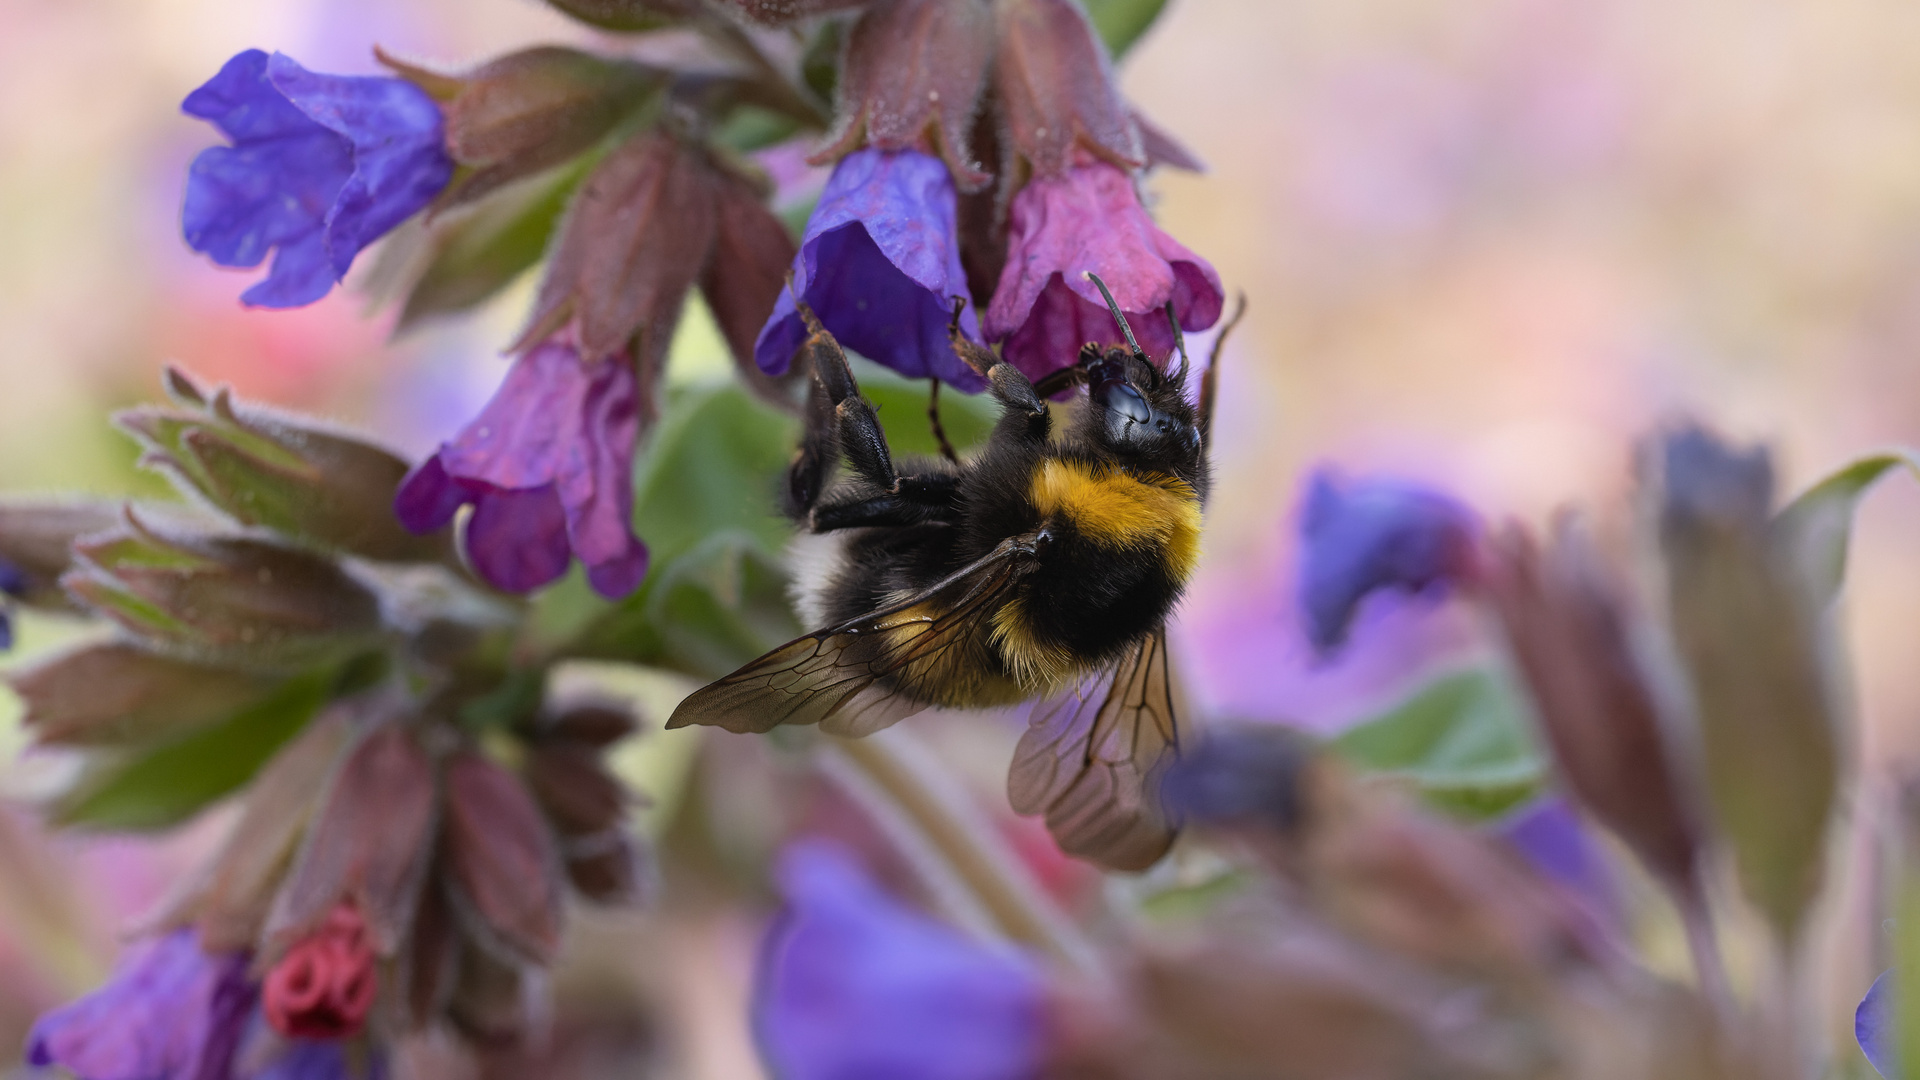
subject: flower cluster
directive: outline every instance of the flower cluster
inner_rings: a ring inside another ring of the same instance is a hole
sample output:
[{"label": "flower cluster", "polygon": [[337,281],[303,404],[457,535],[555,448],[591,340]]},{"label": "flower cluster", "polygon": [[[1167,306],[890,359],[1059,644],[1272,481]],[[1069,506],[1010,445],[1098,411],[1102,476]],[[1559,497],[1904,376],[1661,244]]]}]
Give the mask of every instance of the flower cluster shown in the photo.
[{"label": "flower cluster", "polygon": [[[183,106],[232,139],[195,160],[183,220],[189,244],[225,266],[252,266],[277,250],[271,274],[242,297],[248,304],[288,308],[324,297],[366,246],[411,218],[422,221],[397,246],[417,263],[402,319],[473,306],[538,257],[496,251],[506,228],[551,231],[544,283],[506,378],[489,407],[410,477],[396,510],[409,527],[432,532],[460,519],[470,566],[494,588],[521,593],[557,580],[577,558],[597,592],[616,599],[637,589],[649,562],[631,521],[631,457],[654,420],[664,361],[687,296],[699,289],[751,389],[794,410],[794,356],[803,339],[802,300],[847,347],[902,374],[980,391],[984,381],[955,355],[949,323],[1036,378],[1072,363],[1079,346],[1120,336],[1087,274],[1101,274],[1157,364],[1170,357],[1176,333],[1210,328],[1222,313],[1222,284],[1210,265],[1157,228],[1141,203],[1137,174],[1158,161],[1194,167],[1193,158],[1138,118],[1116,91],[1106,49],[1075,0],[854,0],[822,5],[739,5],[747,20],[786,27],[844,12],[828,29],[847,38],[834,117],[806,86],[787,81],[738,28],[687,2],[557,3],[603,29],[648,31],[684,24],[756,58],[753,74],[723,78],[554,47],[527,49],[450,76],[384,56],[397,78],[310,74],[284,54],[240,53]],[[765,204],[766,186],[723,133],[741,106],[777,112],[792,130],[826,136],[813,161],[835,167],[797,245]]]},{"label": "flower cluster", "polygon": [[[56,575],[70,606],[116,626],[120,633],[41,658],[8,676],[38,744],[81,756],[83,779],[54,805],[58,817],[114,828],[168,826],[238,788],[244,797],[229,836],[188,888],[151,920],[152,936],[101,990],[42,1018],[28,1056],[90,1080],[155,1076],[313,1078],[383,1075],[388,1049],[406,1033],[446,1025],[478,1039],[512,1040],[529,1027],[541,970],[557,956],[568,881],[585,898],[625,902],[638,893],[640,854],[623,824],[631,798],[601,757],[633,724],[621,711],[590,703],[546,704],[543,669],[513,662],[514,611],[465,578],[444,531],[416,537],[389,515],[406,463],[355,436],[260,410],[170,372],[175,405],[131,410],[119,422],[148,448],[145,460],[220,517],[157,505],[15,504],[0,512],[0,548],[37,574]],[[127,798],[153,784],[179,785],[164,797]]]}]

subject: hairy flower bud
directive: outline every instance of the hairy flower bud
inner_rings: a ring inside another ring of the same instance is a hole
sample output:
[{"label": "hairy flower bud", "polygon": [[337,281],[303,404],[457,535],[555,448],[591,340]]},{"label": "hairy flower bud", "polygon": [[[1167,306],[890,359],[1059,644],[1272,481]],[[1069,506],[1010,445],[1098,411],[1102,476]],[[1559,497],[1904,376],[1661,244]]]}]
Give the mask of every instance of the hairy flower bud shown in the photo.
[{"label": "hairy flower bud", "polygon": [[699,280],[700,291],[735,359],[737,373],[751,387],[764,393],[778,383],[759,369],[754,359],[756,341],[769,312],[783,291],[788,270],[797,250],[788,229],[767,206],[760,192],[741,178],[724,174],[716,190],[717,207],[715,244]]},{"label": "hairy flower bud", "polygon": [[941,155],[961,190],[976,190],[992,179],[970,159],[969,136],[993,47],[993,14],[984,0],[879,0],[860,16],[849,34],[845,68],[839,81],[841,100],[835,135],[809,160],[824,165],[866,145],[889,151],[912,149]]},{"label": "hairy flower bud", "polygon": [[71,545],[77,537],[107,529],[119,523],[121,516],[120,503],[102,500],[8,500],[0,503],[0,563],[11,572],[0,586],[10,596],[33,606],[70,611],[73,602],[60,585],[60,578],[72,565]]},{"label": "hairy flower bud", "polygon": [[108,642],[66,651],[5,675],[7,684],[21,697],[26,709],[22,721],[42,744],[79,746],[125,745],[166,739],[217,722],[270,693],[276,681],[246,672],[188,662],[159,655],[127,642]]},{"label": "hairy flower bud", "polygon": [[370,947],[381,956],[392,955],[403,939],[415,910],[432,851],[437,799],[434,763],[407,728],[389,723],[371,732],[351,751],[336,772],[301,853],[277,899],[265,933],[269,949],[304,937],[321,926],[340,903],[350,902],[365,925]]},{"label": "hairy flower bud", "polygon": [[329,558],[258,539],[164,530],[147,524],[128,509],[123,527],[76,542],[77,566],[62,579],[63,586],[85,603],[137,634],[168,647],[242,663],[302,665],[370,641],[382,626],[378,598]]},{"label": "hairy flower bud", "polygon": [[1634,649],[1626,604],[1582,533],[1564,521],[1544,554],[1525,529],[1510,527],[1490,544],[1482,583],[1504,628],[1508,644],[1531,691],[1538,715],[1560,773],[1574,797],[1621,837],[1669,888],[1692,891],[1699,848],[1698,827],[1671,762],[1660,711]]},{"label": "hairy flower bud", "polygon": [[263,527],[318,546],[381,560],[426,561],[451,557],[448,532],[417,536],[395,521],[391,508],[395,490],[409,467],[400,457],[354,437],[236,403],[225,386],[208,395],[183,372],[169,368],[166,384],[182,408],[142,407],[118,413],[115,423],[138,439],[146,450],[143,463],[163,470],[183,488],[243,524]]},{"label": "hairy flower bud", "polygon": [[443,100],[448,153],[472,171],[456,178],[442,198],[441,206],[471,201],[510,182],[560,164],[591,148],[664,83],[664,72],[642,64],[605,58],[559,46],[540,46],[505,55],[460,76],[442,76],[381,55],[388,66]]},{"label": "hairy flower bud", "polygon": [[572,320],[578,327],[580,359],[590,364],[634,346],[649,391],[662,366],[684,301],[706,262],[716,234],[715,171],[701,149],[670,133],[655,131],[633,137],[605,157],[583,183],[559,229],[529,328],[512,349],[517,353],[532,348]]},{"label": "hairy flower bud", "polygon": [[1838,784],[1839,753],[1817,623],[1786,551],[1776,546],[1769,525],[1774,476],[1766,448],[1735,450],[1698,426],[1672,432],[1659,444],[1660,539],[1667,566],[1669,610],[1674,639],[1689,674],[1715,823],[1731,844],[1743,889],[1784,939],[1792,939],[1821,886],[1827,828]]},{"label": "hairy flower bud", "polygon": [[304,1039],[341,1039],[360,1033],[378,991],[373,950],[368,945],[365,923],[350,904],[336,905],[319,928],[294,944],[269,970],[262,986],[262,1008],[270,1026],[286,1037]]},{"label": "hairy flower bud", "polygon": [[532,963],[548,963],[558,949],[562,920],[559,860],[550,834],[532,797],[515,775],[476,752],[464,751],[452,755],[446,763],[445,854],[453,883],[482,923],[490,945]]},{"label": "hairy flower bud", "polygon": [[1115,165],[1131,170],[1147,163],[1139,132],[1115,85],[1106,52],[1075,0],[1001,0],[996,6],[1000,32],[995,78],[1007,135],[1013,149],[1043,175],[1062,173],[1075,163],[1075,148],[1083,149]]}]

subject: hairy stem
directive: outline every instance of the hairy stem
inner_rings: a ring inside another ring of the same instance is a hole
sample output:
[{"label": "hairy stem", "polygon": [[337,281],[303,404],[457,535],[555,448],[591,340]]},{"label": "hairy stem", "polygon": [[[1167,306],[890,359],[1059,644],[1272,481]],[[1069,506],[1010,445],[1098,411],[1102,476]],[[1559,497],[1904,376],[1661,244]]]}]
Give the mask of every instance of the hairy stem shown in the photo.
[{"label": "hairy stem", "polygon": [[1040,888],[919,741],[897,727],[860,739],[831,739],[833,753],[872,786],[911,827],[926,848],[965,889],[1002,935],[1046,952],[1059,961],[1086,973],[1097,966],[1089,943]]}]

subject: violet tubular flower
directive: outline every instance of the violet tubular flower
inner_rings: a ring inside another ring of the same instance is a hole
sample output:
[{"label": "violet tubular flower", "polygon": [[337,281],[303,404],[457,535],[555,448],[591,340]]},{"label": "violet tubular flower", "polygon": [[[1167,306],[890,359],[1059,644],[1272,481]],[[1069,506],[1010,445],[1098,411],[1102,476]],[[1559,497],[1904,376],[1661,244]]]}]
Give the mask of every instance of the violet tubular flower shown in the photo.
[{"label": "violet tubular flower", "polygon": [[243,953],[212,955],[202,951],[192,930],[180,930],[135,948],[107,982],[93,993],[40,1018],[27,1039],[27,1061],[34,1067],[60,1066],[81,1080],[227,1080],[238,1045],[254,1010],[258,990],[247,979],[248,957]]},{"label": "violet tubular flower", "polygon": [[1382,478],[1340,483],[1324,470],[1314,474],[1301,517],[1302,545],[1300,591],[1310,642],[1324,654],[1341,645],[1363,600],[1379,589],[1396,589],[1417,594],[1469,574],[1480,525],[1470,508],[1442,492],[1417,484]]},{"label": "violet tubular flower", "polygon": [[1140,203],[1129,174],[1110,163],[1088,159],[1057,175],[1037,175],[1011,200],[1008,259],[987,311],[983,328],[989,340],[1001,343],[1003,357],[1034,380],[1075,362],[1078,349],[1085,343],[1124,344],[1089,271],[1106,281],[1144,351],[1164,363],[1174,350],[1173,332],[1163,311],[1169,301],[1184,332],[1210,329],[1222,314],[1224,291],[1215,268],[1158,228]]},{"label": "violet tubular flower", "polygon": [[1889,971],[1878,976],[1858,1007],[1855,1016],[1855,1035],[1861,1049],[1877,1073],[1889,1080],[1896,1080],[1902,1075],[1894,1059],[1894,1049],[1898,1036],[1893,990],[1893,972]]},{"label": "violet tubular flower", "polygon": [[769,933],[761,953],[753,1012],[756,1031],[772,1072],[786,1080],[1014,1080],[1036,1074],[1044,1051],[1043,984],[1033,964],[1017,953],[990,948],[903,906],[872,882],[844,849],[827,842],[806,841],[787,850],[778,875],[789,905]]},{"label": "violet tubular flower", "polygon": [[631,361],[624,354],[588,363],[571,342],[555,337],[520,356],[489,404],[457,437],[407,475],[396,493],[395,510],[402,523],[415,532],[429,532],[449,524],[462,504],[475,508],[464,532],[468,560],[482,579],[504,591],[525,592],[563,576],[573,556],[585,564],[592,588],[608,598],[620,598],[637,588],[647,569],[648,551],[632,531],[632,459],[640,425],[637,380]]},{"label": "violet tubular flower", "polygon": [[219,73],[184,99],[183,112],[216,125],[233,143],[201,151],[190,167],[182,219],[186,243],[226,267],[255,267],[277,248],[268,276],[241,295],[247,305],[272,308],[298,307],[322,299],[344,276],[357,253],[430,203],[451,179],[454,166],[444,147],[444,122],[438,107],[424,91],[400,78],[329,76],[307,71],[286,55],[249,49],[231,58]]},{"label": "violet tubular flower", "polygon": [[[782,292],[755,345],[757,366],[771,375],[785,372],[807,333],[793,297],[803,298],[842,345],[901,374],[918,378],[934,377],[972,393],[984,387],[984,381],[955,356],[948,336],[954,300],[969,295],[956,232],[957,194],[948,168],[939,158],[914,150],[887,151],[869,147],[850,153],[838,163],[808,223],[793,265],[793,289]],[[969,339],[980,340],[978,319],[970,306],[961,312],[960,329]]]}]

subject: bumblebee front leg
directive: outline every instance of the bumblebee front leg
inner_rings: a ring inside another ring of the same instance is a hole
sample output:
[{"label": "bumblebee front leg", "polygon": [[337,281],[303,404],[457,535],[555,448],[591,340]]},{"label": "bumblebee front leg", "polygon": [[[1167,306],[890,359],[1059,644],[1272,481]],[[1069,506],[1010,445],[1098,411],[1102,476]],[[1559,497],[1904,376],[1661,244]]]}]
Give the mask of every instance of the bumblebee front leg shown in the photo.
[{"label": "bumblebee front leg", "polygon": [[1023,372],[1002,360],[989,349],[969,340],[960,332],[959,317],[965,306],[965,298],[955,298],[949,325],[950,342],[957,356],[972,369],[988,381],[990,391],[1006,411],[1000,424],[1004,428],[1010,424],[1024,441],[1045,443],[1050,435],[1050,414],[1044,399],[1037,393],[1033,384]]}]

